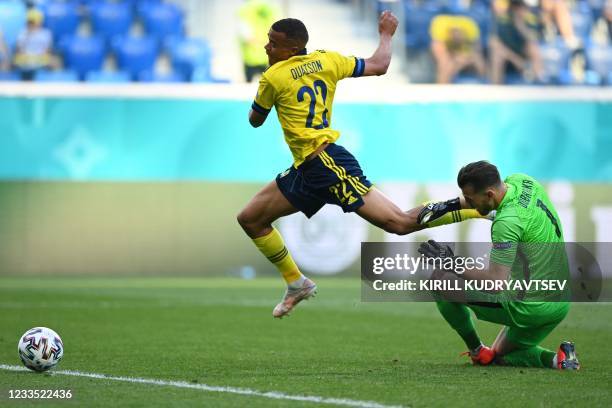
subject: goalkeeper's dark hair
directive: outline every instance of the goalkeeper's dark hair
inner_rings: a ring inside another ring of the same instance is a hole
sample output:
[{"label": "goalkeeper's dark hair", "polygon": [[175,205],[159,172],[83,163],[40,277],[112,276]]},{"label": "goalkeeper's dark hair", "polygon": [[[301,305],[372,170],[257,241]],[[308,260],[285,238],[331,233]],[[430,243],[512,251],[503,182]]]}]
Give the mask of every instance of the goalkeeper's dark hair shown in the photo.
[{"label": "goalkeeper's dark hair", "polygon": [[461,189],[470,184],[475,192],[480,192],[490,187],[498,186],[501,182],[500,174],[496,166],[484,160],[471,163],[461,168],[457,177],[457,183]]},{"label": "goalkeeper's dark hair", "polygon": [[285,33],[287,39],[295,40],[296,41],[304,46],[308,43],[309,37],[306,27],[303,22],[297,19],[291,18],[286,18],[275,22],[271,27],[273,31]]}]

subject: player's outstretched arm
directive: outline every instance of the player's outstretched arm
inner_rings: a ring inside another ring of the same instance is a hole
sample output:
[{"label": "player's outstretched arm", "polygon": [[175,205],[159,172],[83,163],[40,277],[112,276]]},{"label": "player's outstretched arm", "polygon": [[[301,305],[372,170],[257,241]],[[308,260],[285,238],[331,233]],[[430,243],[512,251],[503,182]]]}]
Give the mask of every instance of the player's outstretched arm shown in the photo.
[{"label": "player's outstretched arm", "polygon": [[392,49],[392,38],[398,25],[398,19],[389,11],[384,11],[381,15],[379,21],[379,29],[380,39],[378,47],[372,56],[365,60],[365,66],[363,76],[383,75],[386,73],[391,61]]}]

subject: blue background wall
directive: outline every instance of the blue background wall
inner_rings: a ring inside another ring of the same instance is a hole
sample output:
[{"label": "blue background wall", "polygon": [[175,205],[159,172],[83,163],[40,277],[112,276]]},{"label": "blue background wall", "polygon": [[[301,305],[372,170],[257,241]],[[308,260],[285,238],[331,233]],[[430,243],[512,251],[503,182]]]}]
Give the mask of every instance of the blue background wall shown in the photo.
[{"label": "blue background wall", "polygon": [[[252,129],[247,122],[248,102],[220,100],[183,100],[44,98],[3,98],[0,102],[0,179],[17,179],[170,181],[179,180],[233,181],[262,182],[270,179],[291,164],[291,157],[273,112],[263,128]],[[458,168],[467,162],[485,158],[497,164],[503,173],[524,172],[544,181],[562,179],[573,181],[612,182],[612,102],[574,102],[414,103],[390,105],[382,104],[336,103],[332,125],[342,133],[339,143],[350,149],[360,161],[372,181],[453,181]]]}]

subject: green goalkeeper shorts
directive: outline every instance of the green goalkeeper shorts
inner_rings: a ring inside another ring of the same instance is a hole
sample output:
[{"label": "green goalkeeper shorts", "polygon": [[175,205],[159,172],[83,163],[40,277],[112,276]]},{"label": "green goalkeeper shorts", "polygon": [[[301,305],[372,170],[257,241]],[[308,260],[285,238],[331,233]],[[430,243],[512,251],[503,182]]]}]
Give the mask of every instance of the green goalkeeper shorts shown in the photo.
[{"label": "green goalkeeper shorts", "polygon": [[566,316],[569,310],[569,302],[526,302],[480,303],[476,302],[466,304],[475,314],[478,319],[506,326],[507,339],[517,346],[527,348],[535,346],[541,343]]}]

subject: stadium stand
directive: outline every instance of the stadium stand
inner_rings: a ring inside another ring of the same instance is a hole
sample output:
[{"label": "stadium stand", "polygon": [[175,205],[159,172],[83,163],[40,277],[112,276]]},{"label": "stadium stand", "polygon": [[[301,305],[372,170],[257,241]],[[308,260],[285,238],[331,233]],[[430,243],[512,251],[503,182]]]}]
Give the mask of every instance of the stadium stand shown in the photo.
[{"label": "stadium stand", "polygon": [[93,32],[105,38],[107,42],[118,36],[126,36],[131,28],[134,17],[132,5],[126,2],[95,2],[91,4],[89,9]]},{"label": "stadium stand", "polygon": [[118,68],[129,73],[133,79],[136,79],[141,72],[146,71],[150,71],[154,69],[157,56],[157,48],[156,41],[150,37],[120,37],[115,40],[113,46]]},{"label": "stadium stand", "polygon": [[[25,26],[27,7],[38,7],[44,14],[44,25],[53,33],[54,53],[61,58],[58,68],[75,71],[81,81],[96,78],[113,81],[110,72],[119,71],[117,78],[123,78],[126,72],[132,81],[172,78],[181,78],[183,82],[218,82],[211,73],[215,56],[214,68],[219,72],[219,62],[232,61],[230,57],[220,60],[207,40],[212,34],[196,23],[208,20],[193,15],[208,10],[207,5],[187,0],[2,0],[0,4],[0,28],[10,51],[13,52],[16,39]],[[612,7],[610,0],[563,0],[569,7],[572,30],[578,40],[576,44],[561,36],[559,27],[547,27],[545,33],[539,28],[539,51],[544,66],[545,78],[538,78],[537,82],[555,85],[610,85],[611,72],[609,62],[612,57],[612,23],[606,19],[606,10]],[[402,42],[406,59],[400,63],[403,68],[402,74],[411,82],[434,82],[435,62],[431,53],[431,22],[438,15],[464,16],[476,22],[479,29],[482,52],[488,64],[490,60],[489,42],[495,26],[492,6],[517,0],[401,0],[397,2],[364,0],[352,1],[328,0],[316,2],[318,6],[328,4],[347,9],[360,7],[369,9],[372,17],[376,12],[392,6],[403,22],[401,28],[403,35],[397,38]],[[488,83],[489,79],[475,76],[469,72],[461,72],[452,79],[452,83]],[[506,72],[504,84],[526,84],[534,80],[518,71]],[[237,0],[229,2],[211,0],[215,10],[230,4],[242,4]],[[220,44],[218,36],[209,39],[223,54],[226,43]],[[527,0],[529,7],[538,16],[538,0]],[[291,4],[292,12],[304,12],[302,5]],[[198,37],[190,37],[189,32],[198,32]],[[4,74],[1,78],[10,79],[12,74]],[[105,72],[98,76],[91,72]]]},{"label": "stadium stand", "polygon": [[121,83],[127,83],[131,82],[131,76],[128,72],[122,71],[91,71],[86,74],[85,81],[91,83],[112,83],[116,84]]},{"label": "stadium stand", "polygon": [[77,72],[70,70],[59,70],[53,71],[43,70],[36,73],[34,79],[37,82],[75,82],[79,80]]},{"label": "stadium stand", "polygon": [[55,41],[60,41],[66,36],[70,36],[75,34],[78,28],[80,19],[77,3],[70,1],[47,1],[39,6],[44,15],[44,26],[52,32]]},{"label": "stadium stand", "polygon": [[[545,78],[538,78],[536,82],[554,85],[609,84],[610,68],[607,62],[612,59],[611,48],[601,43],[601,38],[612,38],[612,33],[596,36],[594,31],[602,29],[598,22],[602,18],[607,0],[567,0],[571,19],[571,29],[578,40],[577,44],[571,44],[567,38],[562,39],[559,27],[555,27],[552,37],[541,26],[533,27],[540,40],[538,44],[540,56],[544,65]],[[432,20],[438,15],[461,15],[469,17],[477,23],[481,32],[481,40],[485,55],[489,56],[489,39],[495,25],[492,9],[494,4],[510,5],[511,0],[474,0],[470,1],[450,0],[433,0],[429,1],[403,0],[404,22],[404,43],[408,60],[408,74],[415,82],[433,82],[430,73],[435,71],[434,62],[430,57],[429,47],[431,42],[430,29]],[[509,84],[526,84],[533,80],[526,79],[519,73],[507,72],[504,83]],[[470,74],[460,74],[452,82],[457,83],[468,83],[479,82]],[[538,1],[529,1],[524,3],[537,19],[540,14],[539,6],[533,4]],[[386,7],[386,2],[378,1],[379,9]],[[579,66],[580,60],[586,60],[588,64]]]},{"label": "stadium stand", "polygon": [[0,28],[2,31],[4,39],[10,49],[13,49],[18,36],[25,26],[26,16],[26,8],[23,2],[19,0],[6,0],[1,2],[0,3]]},{"label": "stadium stand", "polygon": [[16,72],[12,71],[4,72],[0,71],[0,81],[19,81],[21,80],[21,76]]},{"label": "stadium stand", "polygon": [[64,61],[64,65],[68,68],[73,70],[78,73],[80,79],[84,79],[88,72],[101,70],[104,63],[106,49],[104,41],[101,37],[93,36],[86,37],[78,36],[73,36],[63,40],[59,46],[62,51]]},{"label": "stadium stand", "polygon": [[586,50],[587,72],[587,84],[592,85],[612,85],[612,45],[593,45]]},{"label": "stadium stand", "polygon": [[540,45],[540,51],[543,62],[545,76],[550,84],[565,85],[571,84],[573,80],[569,68],[571,53],[567,46],[562,41],[554,44],[549,43]]},{"label": "stadium stand", "polygon": [[140,7],[140,13],[146,33],[155,37],[161,42],[168,37],[182,37],[184,34],[184,13],[178,6],[172,3],[144,2]]},{"label": "stadium stand", "polygon": [[[61,69],[56,72],[46,70],[35,77],[36,81],[75,80],[69,73],[75,73],[77,80],[97,83],[134,81],[155,82],[175,82],[182,81],[211,82],[216,81],[210,74],[211,49],[205,40],[187,37],[185,23],[185,14],[181,6],[169,0],[4,0],[0,2],[0,29],[12,54],[17,36],[25,29],[27,8],[37,8],[44,14],[44,26],[52,32],[54,53],[59,57]],[[0,80],[14,80],[20,74],[12,72],[2,72]],[[172,66],[172,72],[163,69],[166,64]],[[156,71],[161,66],[161,72]],[[198,72],[197,78],[193,73]]]},{"label": "stadium stand", "polygon": [[179,73],[173,71],[165,73],[156,72],[152,71],[144,71],[139,74],[138,79],[141,82],[169,83],[178,83],[184,81],[184,77]]},{"label": "stadium stand", "polygon": [[203,67],[206,68],[210,66],[210,57],[211,53],[210,48],[205,41],[198,39],[186,39],[175,42],[170,48],[169,52],[174,70],[188,82],[192,79],[194,70],[199,67]]}]

